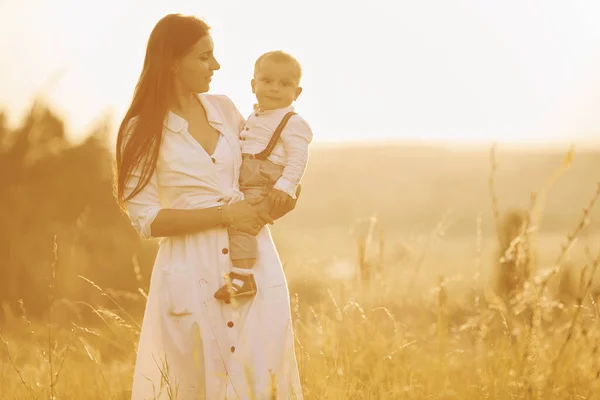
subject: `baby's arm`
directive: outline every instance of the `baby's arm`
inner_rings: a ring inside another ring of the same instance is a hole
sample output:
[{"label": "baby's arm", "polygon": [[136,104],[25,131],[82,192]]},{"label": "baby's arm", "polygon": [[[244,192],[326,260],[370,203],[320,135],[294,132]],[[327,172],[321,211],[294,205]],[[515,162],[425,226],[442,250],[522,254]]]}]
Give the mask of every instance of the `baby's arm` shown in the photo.
[{"label": "baby's arm", "polygon": [[291,198],[296,199],[296,190],[306,169],[309,153],[309,145],[313,137],[312,131],[309,125],[302,117],[295,115],[288,122],[281,135],[281,139],[286,152],[286,163],[282,175],[275,184],[274,188],[288,194]]}]

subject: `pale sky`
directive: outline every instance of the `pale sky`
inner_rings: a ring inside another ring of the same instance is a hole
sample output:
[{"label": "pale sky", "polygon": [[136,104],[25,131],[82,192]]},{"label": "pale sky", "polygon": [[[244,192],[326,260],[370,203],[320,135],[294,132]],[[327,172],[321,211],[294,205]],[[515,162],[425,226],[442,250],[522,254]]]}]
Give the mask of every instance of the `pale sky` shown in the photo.
[{"label": "pale sky", "polygon": [[596,0],[295,0],[162,0],[108,0],[98,1],[64,0],[0,0],[0,107],[5,108],[16,123],[36,92],[42,92],[68,122],[68,129],[74,136],[83,135],[93,121],[111,109],[115,125],[124,114],[140,73],[147,39],[155,23],[167,13],[176,12],[203,17],[212,28],[216,55],[223,68],[214,76],[210,92],[228,94],[245,116],[255,102],[249,85],[256,57],[268,50],[282,49],[296,56],[304,67],[303,92],[295,107],[312,126],[316,141],[395,140],[499,141],[520,142],[600,143],[600,1]]}]

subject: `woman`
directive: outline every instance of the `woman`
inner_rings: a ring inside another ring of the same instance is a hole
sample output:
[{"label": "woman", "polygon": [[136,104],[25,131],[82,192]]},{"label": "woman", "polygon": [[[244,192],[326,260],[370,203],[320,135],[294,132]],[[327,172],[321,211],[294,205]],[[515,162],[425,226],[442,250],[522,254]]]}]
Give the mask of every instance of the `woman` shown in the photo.
[{"label": "woman", "polygon": [[[132,393],[132,399],[225,399],[302,398],[294,348],[287,286],[279,258],[268,229],[262,227],[273,220],[267,215],[259,215],[253,205],[239,198],[238,181],[241,153],[238,135],[245,122],[231,100],[224,96],[207,94],[213,72],[221,68],[213,55],[213,45],[208,26],[197,18],[176,15],[167,15],[157,23],[149,38],[142,74],[137,85],[132,103],[120,127],[117,142],[117,198],[127,210],[133,225],[142,237],[162,237],[155,262],[138,350]],[[230,267],[227,230],[228,226],[257,236],[259,253],[255,273],[258,292],[255,298],[244,303],[228,304],[215,299],[212,294],[223,284]]]}]

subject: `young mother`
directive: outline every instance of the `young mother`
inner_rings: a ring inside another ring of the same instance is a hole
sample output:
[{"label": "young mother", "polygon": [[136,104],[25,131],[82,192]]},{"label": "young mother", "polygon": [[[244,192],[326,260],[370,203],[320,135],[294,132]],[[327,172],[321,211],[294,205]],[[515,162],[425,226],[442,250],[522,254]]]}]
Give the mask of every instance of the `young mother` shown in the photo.
[{"label": "young mother", "polygon": [[[133,225],[142,237],[162,237],[155,262],[138,350],[132,393],[132,399],[286,399],[302,398],[292,332],[288,290],[280,261],[268,229],[263,226],[272,222],[269,216],[258,214],[254,206],[240,197],[238,182],[241,153],[238,133],[243,129],[245,120],[228,97],[206,94],[214,71],[221,67],[213,55],[213,44],[207,24],[193,17],[171,14],[157,22],[149,38],[142,72],[130,107],[120,127],[117,141],[118,199],[126,208]],[[225,303],[214,299],[213,294],[222,285],[231,265],[228,253],[228,230],[229,226],[257,236],[259,253],[255,273],[258,292],[255,298],[242,303]],[[282,214],[290,210],[278,210]]]}]

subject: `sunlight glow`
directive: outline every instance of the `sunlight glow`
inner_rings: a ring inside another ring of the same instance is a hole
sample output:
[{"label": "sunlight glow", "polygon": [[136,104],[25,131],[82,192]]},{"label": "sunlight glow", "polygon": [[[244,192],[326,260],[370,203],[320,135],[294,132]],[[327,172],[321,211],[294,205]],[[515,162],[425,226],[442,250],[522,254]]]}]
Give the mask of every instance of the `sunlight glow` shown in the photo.
[{"label": "sunlight glow", "polygon": [[250,112],[254,100],[249,85],[254,59],[263,52],[279,48],[294,54],[304,66],[303,92],[296,109],[312,124],[316,142],[386,139],[487,143],[491,141],[529,143],[598,142],[600,127],[600,80],[598,74],[600,63],[600,3],[592,0],[566,2],[541,0],[493,2],[473,0],[409,2],[377,0],[363,2],[309,0],[297,3],[272,0],[212,2],[185,0],[167,2],[117,1],[92,2],[24,0],[20,2],[0,2],[0,65],[4,73],[0,75],[0,105],[7,109],[13,122],[17,122],[35,94],[42,92],[68,121],[68,127],[75,136],[86,132],[92,122],[110,111],[116,125],[126,108],[141,68],[147,37],[158,19],[170,12],[198,15],[210,23],[222,69],[214,78],[211,92],[228,94],[244,114]]}]

